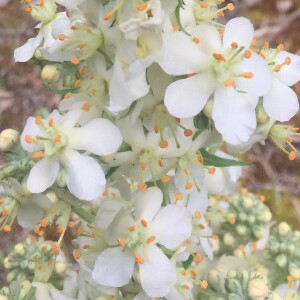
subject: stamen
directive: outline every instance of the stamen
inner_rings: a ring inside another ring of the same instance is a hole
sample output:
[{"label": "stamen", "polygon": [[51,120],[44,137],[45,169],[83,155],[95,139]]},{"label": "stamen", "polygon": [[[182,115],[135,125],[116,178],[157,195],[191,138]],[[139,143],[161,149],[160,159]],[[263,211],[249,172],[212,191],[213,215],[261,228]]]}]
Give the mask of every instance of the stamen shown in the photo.
[{"label": "stamen", "polygon": [[206,289],[208,286],[208,282],[205,280],[201,282],[200,286],[202,289]]},{"label": "stamen", "polygon": [[277,50],[280,51],[284,51],[285,49],[285,48],[283,44],[279,44],[277,47]]},{"label": "stamen", "polygon": [[82,104],[81,110],[82,110],[86,112],[88,112],[90,110],[89,106],[90,105],[86,102]]},{"label": "stamen", "polygon": [[198,262],[202,261],[202,256],[199,254],[198,254],[194,256],[193,261],[195,263],[200,263]]},{"label": "stamen", "polygon": [[198,37],[194,37],[193,39],[192,37],[192,40],[195,44],[199,44],[200,43],[200,39]]},{"label": "stamen", "polygon": [[141,223],[144,227],[147,227],[148,226],[148,222],[144,219],[143,220],[142,218]]},{"label": "stamen", "polygon": [[124,247],[125,246],[125,242],[121,239],[119,238],[117,241],[117,242],[120,247]]},{"label": "stamen", "polygon": [[187,130],[184,130],[184,135],[187,137],[191,136],[193,133],[193,131],[189,129],[185,129]]},{"label": "stamen", "polygon": [[213,57],[218,60],[223,61],[224,61],[225,63],[226,59],[221,53],[213,53]]},{"label": "stamen", "polygon": [[246,50],[244,55],[246,56],[244,57],[248,59],[251,58],[252,54],[252,51],[248,49]]},{"label": "stamen", "polygon": [[54,140],[54,143],[57,143],[61,141],[62,136],[61,135],[57,135]]},{"label": "stamen", "polygon": [[11,231],[11,226],[7,225],[5,225],[4,224],[3,231],[7,233]]},{"label": "stamen", "polygon": [[184,284],[183,287],[185,290],[190,290],[190,288],[188,284]]},{"label": "stamen", "polygon": [[60,247],[59,243],[55,242],[52,244],[52,250],[55,256],[58,256],[60,251]]},{"label": "stamen", "polygon": [[168,142],[166,140],[162,140],[159,144],[160,147],[163,148],[167,148],[168,146]]},{"label": "stamen", "polygon": [[237,42],[232,42],[231,45],[232,48],[238,48],[239,46]]},{"label": "stamen", "polygon": [[170,178],[170,177],[166,175],[167,176],[163,176],[161,179],[161,182],[165,183],[169,182]]},{"label": "stamen", "polygon": [[136,228],[136,226],[134,225],[130,226],[129,225],[128,229],[130,232],[134,231]]},{"label": "stamen", "polygon": [[58,38],[60,41],[64,41],[65,39],[65,35],[64,34],[60,34],[58,37]]},{"label": "stamen", "polygon": [[74,57],[71,58],[70,61],[72,64],[77,65],[81,62],[80,61],[78,58],[74,56]]},{"label": "stamen", "polygon": [[235,81],[233,80],[227,80],[224,82],[224,86],[229,87],[230,86],[234,86],[235,85]]},{"label": "stamen", "polygon": [[74,87],[77,88],[81,87],[82,83],[82,81],[81,80],[77,80],[74,84]]},{"label": "stamen", "polygon": [[113,14],[113,12],[109,11],[111,12],[107,12],[104,16],[103,19],[106,21],[110,20],[112,18]]},{"label": "stamen", "polygon": [[38,152],[33,153],[32,158],[34,160],[38,160],[44,157],[44,153],[42,151],[38,151]]},{"label": "stamen", "polygon": [[229,223],[233,225],[234,223],[235,225],[236,219],[235,217],[230,217],[228,221],[229,221]]},{"label": "stamen", "polygon": [[242,76],[247,79],[250,79],[254,77],[254,74],[251,72],[244,72]]},{"label": "stamen", "polygon": [[185,186],[185,189],[189,190],[190,189],[193,187],[193,183],[191,182],[187,182]]},{"label": "stamen", "polygon": [[143,264],[144,263],[144,259],[138,255],[135,255],[134,257],[136,262],[139,264]]},{"label": "stamen", "polygon": [[33,142],[33,138],[29,135],[25,135],[25,139],[26,143],[31,144]]},{"label": "stamen", "polygon": [[35,124],[38,125],[42,122],[42,117],[40,116],[36,116],[35,120]]},{"label": "stamen", "polygon": [[64,95],[64,99],[70,99],[72,97],[72,93],[68,92],[70,93],[68,93]]},{"label": "stamen", "polygon": [[147,3],[142,3],[144,4],[137,5],[136,8],[138,11],[144,11],[147,7],[148,6]]},{"label": "stamen", "polygon": [[156,238],[155,236],[150,236],[146,241],[147,244],[149,244],[153,242]]},{"label": "stamen", "polygon": [[144,191],[148,188],[147,187],[146,183],[139,183],[138,186],[138,190],[143,191]]},{"label": "stamen", "polygon": [[79,249],[74,249],[73,252],[73,256],[75,260],[79,260],[81,256],[81,253]]},{"label": "stamen", "polygon": [[50,118],[49,122],[48,120],[48,124],[51,128],[52,126],[53,128],[54,122],[53,118]]},{"label": "stamen", "polygon": [[183,194],[179,192],[176,192],[175,195],[176,200],[183,200]]},{"label": "stamen", "polygon": [[289,160],[291,160],[291,161],[295,159],[296,157],[296,152],[294,151],[292,151],[290,152],[288,158],[289,156]]},{"label": "stamen", "polygon": [[196,218],[201,218],[201,214],[202,215],[200,211],[195,211],[194,216]]}]

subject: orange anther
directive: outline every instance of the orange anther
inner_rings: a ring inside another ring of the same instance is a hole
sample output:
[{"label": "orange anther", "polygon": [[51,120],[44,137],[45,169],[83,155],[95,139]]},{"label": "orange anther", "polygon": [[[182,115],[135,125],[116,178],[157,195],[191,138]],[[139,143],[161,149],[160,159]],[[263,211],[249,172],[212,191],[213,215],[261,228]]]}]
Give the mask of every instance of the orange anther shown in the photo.
[{"label": "orange anther", "polygon": [[73,256],[75,260],[79,260],[81,256],[81,253],[79,249],[74,249],[73,252]]},{"label": "orange anther", "polygon": [[139,183],[137,188],[139,189],[137,190],[144,191],[148,188],[147,187],[146,183]]},{"label": "orange anther", "polygon": [[86,69],[87,68],[81,67],[79,71],[80,72],[80,76],[81,74],[82,76],[86,74]]},{"label": "orange anther", "polygon": [[70,228],[74,228],[75,224],[75,222],[74,221],[70,221],[69,220],[68,225]]},{"label": "orange anther", "polygon": [[25,139],[26,143],[31,144],[33,142],[33,138],[29,135],[25,135]]},{"label": "orange anther", "polygon": [[35,117],[35,124],[38,125],[42,122],[42,117],[38,115],[38,116]]},{"label": "orange anther", "polygon": [[210,237],[214,240],[218,240],[218,236],[217,235],[213,235]]},{"label": "orange anther", "polygon": [[200,286],[202,289],[206,289],[208,286],[208,282],[205,280],[201,282]]},{"label": "orange anther", "polygon": [[291,58],[290,57],[286,57],[285,60],[285,64],[288,65],[291,63]]},{"label": "orange anther", "polygon": [[39,3],[40,8],[41,7],[44,6],[45,2],[45,0],[40,0]]},{"label": "orange anther", "polygon": [[91,232],[90,235],[90,237],[95,238],[96,236],[96,232]]},{"label": "orange anther", "polygon": [[198,263],[201,261],[202,261],[202,256],[199,254],[198,253],[195,257],[194,255],[193,262]]},{"label": "orange anther", "polygon": [[275,72],[280,72],[281,70],[281,66],[279,65],[277,65],[274,69]]},{"label": "orange anther", "polygon": [[235,81],[233,80],[227,80],[224,82],[224,86],[229,87],[230,86],[234,86],[235,85]]},{"label": "orange anther", "polygon": [[4,218],[5,217],[9,214],[8,213],[7,209],[3,208],[1,212],[1,214]]},{"label": "orange anther", "polygon": [[203,9],[208,8],[208,3],[204,2],[201,2],[200,5],[201,9],[202,7]]},{"label": "orange anther", "polygon": [[147,227],[148,226],[148,222],[144,219],[143,220],[142,218],[141,223],[144,227]]},{"label": "orange anther", "polygon": [[61,141],[62,136],[61,135],[57,135],[54,140],[54,143],[57,143]]},{"label": "orange anther", "polygon": [[87,249],[91,247],[90,246],[89,244],[84,244],[83,247],[83,249]]},{"label": "orange anther", "polygon": [[233,4],[234,3],[230,3],[227,5],[227,9],[231,11],[233,11],[235,8]]},{"label": "orange anther", "polygon": [[80,225],[77,229],[77,233],[78,235],[82,235],[83,231],[83,229]]},{"label": "orange anther", "polygon": [[236,42],[232,42],[231,45],[232,48],[238,48],[238,43]]},{"label": "orange anther", "polygon": [[136,226],[134,225],[130,226],[129,225],[128,229],[130,232],[134,231],[136,228]]},{"label": "orange anther", "polygon": [[70,61],[72,64],[78,65],[80,62],[78,58],[74,56],[74,57],[71,58]]},{"label": "orange anther", "polygon": [[62,235],[65,231],[65,230],[63,226],[59,226],[58,231],[58,233]]},{"label": "orange anther", "polygon": [[24,3],[29,4],[31,1],[32,0],[24,0]]},{"label": "orange anther", "polygon": [[185,186],[185,189],[189,190],[190,189],[193,187],[193,183],[191,182],[187,182]]},{"label": "orange anther", "polygon": [[253,78],[254,76],[255,75],[251,72],[244,72],[243,75],[244,78],[249,79]]},{"label": "orange anther", "polygon": [[216,171],[216,169],[217,168],[213,167],[208,169],[208,173],[211,175],[214,175]]},{"label": "orange anther", "polygon": [[52,245],[52,250],[55,256],[59,256],[58,255],[60,251],[60,246],[58,242],[54,242]]},{"label": "orange anther", "polygon": [[184,130],[184,135],[187,137],[191,136],[193,133],[193,131],[189,129],[185,129],[187,130]]},{"label": "orange anther", "polygon": [[158,161],[159,166],[162,167],[164,166],[164,164],[162,160],[160,158]]},{"label": "orange anther", "polygon": [[68,93],[64,95],[64,99],[70,99],[72,97],[72,93],[68,92],[70,93]]},{"label": "orange anther", "polygon": [[263,46],[264,51],[265,50],[269,49],[269,43],[267,42],[265,42]]},{"label": "orange anther", "polygon": [[197,276],[197,271],[195,269],[191,269],[193,270],[190,270],[191,275],[193,276]]},{"label": "orange anther", "polygon": [[74,87],[77,88],[78,88],[82,85],[82,81],[80,80],[76,80],[75,84],[74,82]]},{"label": "orange anther", "polygon": [[289,160],[291,160],[291,161],[295,159],[296,157],[296,152],[294,151],[292,151],[290,152],[288,158],[289,156]]},{"label": "orange anther", "polygon": [[246,53],[244,54],[247,59],[251,58],[252,54],[252,51],[248,49],[244,52]]},{"label": "orange anther", "polygon": [[161,182],[165,183],[169,182],[170,178],[170,177],[166,175],[167,176],[163,176],[161,179]]},{"label": "orange anther", "polygon": [[37,235],[39,232],[39,228],[36,224],[33,228],[33,230]]},{"label": "orange anther", "polygon": [[54,122],[53,118],[50,118],[48,122],[48,125],[51,127],[53,127]]},{"label": "orange anther", "polygon": [[192,41],[197,44],[200,43],[200,39],[198,37],[194,37],[193,39],[192,37]]},{"label": "orange anther", "polygon": [[136,10],[140,11],[144,11],[147,7],[148,6],[147,3],[144,3],[136,6]]},{"label": "orange anther", "polygon": [[27,7],[26,9],[25,7],[25,12],[30,13],[32,12],[32,8],[31,7]]},{"label": "orange anther", "polygon": [[218,60],[223,61],[225,62],[226,60],[224,56],[220,53],[213,53],[213,57]]},{"label": "orange anther", "polygon": [[47,225],[47,221],[45,219],[41,219],[40,221],[40,225],[43,227],[46,227]]},{"label": "orange anther", "polygon": [[279,44],[277,47],[277,50],[280,51],[284,51],[285,49],[285,48],[283,44]]},{"label": "orange anther", "polygon": [[188,245],[191,245],[192,244],[192,240],[190,239],[188,239],[184,242]]},{"label": "orange anther", "polygon": [[175,195],[176,199],[179,200],[183,200],[183,194],[179,192],[176,192]]},{"label": "orange anther", "polygon": [[160,147],[163,148],[167,148],[168,146],[168,142],[164,140],[162,140],[159,144]]},{"label": "orange anther", "polygon": [[81,110],[88,112],[90,108],[89,109],[89,104],[86,102],[85,101],[82,105]]},{"label": "orange anther", "polygon": [[150,236],[146,241],[147,244],[149,244],[153,242],[156,238],[155,236]]},{"label": "orange anther", "polygon": [[39,151],[32,154],[32,159],[34,160],[38,160],[44,157],[44,153],[41,151]]},{"label": "orange anther", "polygon": [[58,38],[60,41],[64,41],[65,39],[65,35],[64,34],[60,34],[58,37]]},{"label": "orange anther", "polygon": [[194,216],[196,218],[201,218],[202,215],[200,211],[195,211]]},{"label": "orange anther", "polygon": [[286,138],[287,142],[292,143],[293,141],[292,137],[290,136]]},{"label": "orange anther", "polygon": [[117,239],[117,242],[120,247],[124,247],[125,246],[125,242],[121,239],[119,239],[121,238]]},{"label": "orange anther", "polygon": [[230,217],[228,220],[230,224],[233,224],[231,225],[235,224],[236,220],[236,218],[234,217]]},{"label": "orange anther", "polygon": [[72,30],[77,30],[77,26],[75,25],[71,25],[70,28]]},{"label": "orange anther", "polygon": [[11,226],[7,225],[4,225],[3,230],[5,232],[10,232],[11,230]]},{"label": "orange anther", "polygon": [[188,284],[184,284],[183,287],[185,290],[190,290],[190,286]]},{"label": "orange anther", "polygon": [[144,259],[138,255],[135,255],[134,257],[136,262],[140,264],[143,264],[144,263]]},{"label": "orange anther", "polygon": [[104,15],[103,19],[106,20],[106,21],[111,19],[113,15],[113,13],[112,12],[108,12]]}]

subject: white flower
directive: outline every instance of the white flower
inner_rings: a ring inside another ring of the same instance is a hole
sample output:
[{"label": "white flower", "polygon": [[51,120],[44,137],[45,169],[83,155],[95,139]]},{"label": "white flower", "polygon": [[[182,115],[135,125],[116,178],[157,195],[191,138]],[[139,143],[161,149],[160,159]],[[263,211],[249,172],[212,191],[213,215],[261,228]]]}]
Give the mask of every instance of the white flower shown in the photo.
[{"label": "white flower", "polygon": [[282,122],[287,121],[291,118],[298,112],[299,108],[298,98],[297,95],[290,87],[300,80],[300,56],[295,55],[286,51],[281,51],[278,49],[268,49],[262,50],[262,54],[268,63],[272,72],[272,88],[263,98],[263,107],[271,119],[280,121]]},{"label": "white flower", "polygon": [[36,37],[30,39],[22,46],[14,50],[14,57],[16,62],[25,62],[32,58],[37,48],[42,44],[42,48],[51,47],[55,41],[59,33],[65,29],[70,25],[70,21],[65,12],[56,13],[56,7],[53,1],[52,0],[48,1],[44,1],[44,5],[36,5],[30,2],[28,4],[33,18],[41,22],[36,27],[39,31]]},{"label": "white flower", "polygon": [[133,274],[135,263],[138,263],[139,269],[139,276],[142,288],[150,297],[160,297],[169,293],[172,287],[176,282],[176,271],[175,267],[156,244],[160,244],[168,249],[174,249],[190,236],[191,232],[191,216],[186,208],[172,205],[161,208],[163,197],[162,193],[157,187],[151,187],[144,192],[137,200],[135,206],[134,219],[128,210],[121,210],[116,216],[108,228],[105,236],[107,243],[113,247],[102,252],[98,257],[93,273],[93,279],[98,283],[107,286],[116,287],[120,287],[128,284]]},{"label": "white flower", "polygon": [[198,25],[190,38],[182,32],[176,32],[164,35],[164,41],[163,52],[160,62],[161,67],[169,74],[175,75],[192,74],[188,78],[175,81],[168,87],[165,97],[165,104],[170,114],[180,118],[187,118],[197,115],[204,107],[210,97],[214,96],[214,103],[212,115],[216,129],[222,134],[225,141],[235,144],[248,140],[256,127],[255,109],[259,96],[265,95],[271,88],[271,76],[267,65],[259,55],[249,50],[253,37],[253,25],[246,19],[241,17],[233,19],[226,24],[222,41],[219,32],[215,27],[205,24]]},{"label": "white flower", "polygon": [[27,122],[21,137],[21,144],[24,149],[29,152],[34,152],[33,159],[40,159],[30,171],[27,182],[28,188],[31,192],[36,193],[42,192],[53,184],[58,174],[61,164],[66,172],[66,183],[71,193],[80,199],[92,200],[98,196],[104,189],[106,181],[104,173],[101,167],[94,158],[80,153],[79,151],[86,151],[98,155],[108,155],[114,153],[118,148],[122,142],[122,138],[117,127],[109,121],[105,119],[95,119],[82,127],[75,127],[81,113],[80,111],[73,111],[68,113],[63,116],[59,115],[58,111],[54,111],[45,121],[38,117],[30,117]]},{"label": "white flower", "polygon": [[9,178],[8,180],[0,182],[0,186],[3,187],[3,194],[1,191],[2,202],[1,209],[2,217],[0,217],[0,228],[2,228],[2,223],[7,224],[11,224],[16,216],[19,225],[24,228],[28,228],[32,227],[38,223],[42,218],[45,210],[51,207],[51,204],[47,197],[42,194],[28,194],[28,193],[17,180],[13,178]]}]

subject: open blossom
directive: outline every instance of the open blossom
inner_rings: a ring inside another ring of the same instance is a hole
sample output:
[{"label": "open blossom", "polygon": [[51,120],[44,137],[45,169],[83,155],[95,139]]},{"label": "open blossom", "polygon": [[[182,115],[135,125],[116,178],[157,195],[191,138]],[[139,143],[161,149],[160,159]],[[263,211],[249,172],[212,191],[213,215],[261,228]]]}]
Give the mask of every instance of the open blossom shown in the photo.
[{"label": "open blossom", "polygon": [[211,96],[214,102],[212,116],[216,129],[221,133],[225,141],[235,144],[248,140],[256,127],[255,109],[259,96],[265,95],[271,89],[271,76],[267,65],[259,55],[249,50],[253,37],[254,29],[249,20],[241,17],[233,19],[227,23],[222,40],[219,32],[215,27],[205,24],[198,25],[193,32],[191,38],[181,32],[175,32],[164,35],[163,55],[160,60],[160,65],[168,74],[177,75],[188,74],[188,78],[175,81],[167,88],[164,101],[169,113],[181,119],[196,116],[203,108]]},{"label": "open blossom", "polygon": [[272,86],[270,90],[263,98],[263,107],[271,119],[280,121],[282,122],[290,120],[299,110],[299,104],[297,94],[289,87],[295,84],[300,80],[300,56],[285,51],[281,51],[280,45],[277,49],[272,49],[268,48],[261,51],[261,55],[265,58],[272,72]]},{"label": "open blossom", "polygon": [[80,111],[73,111],[61,116],[57,111],[55,111],[44,120],[40,117],[31,117],[28,119],[21,137],[21,145],[27,151],[33,153],[32,158],[38,161],[30,171],[27,182],[28,188],[32,193],[39,193],[44,191],[52,185],[56,179],[62,165],[66,173],[66,183],[71,193],[81,199],[92,200],[98,196],[104,189],[106,181],[104,173],[98,162],[93,158],[78,151],[86,151],[98,155],[108,155],[114,153],[118,148],[122,142],[122,138],[117,127],[107,120],[99,118],[92,121],[81,127],[75,127],[81,113]]},{"label": "open blossom", "polygon": [[93,272],[93,279],[98,283],[105,286],[120,287],[128,284],[133,274],[136,262],[139,268],[139,276],[142,288],[150,297],[158,297],[165,296],[176,282],[177,279],[175,266],[173,264],[156,244],[160,244],[166,248],[172,250],[181,245],[191,235],[191,215],[185,207],[171,205],[161,208],[163,197],[162,193],[157,187],[151,187],[144,192],[136,201],[135,205],[134,218],[128,210],[121,210],[116,216],[106,231],[105,237],[107,242],[111,247],[102,252],[98,257]]},{"label": "open blossom", "polygon": [[32,17],[40,22],[36,27],[39,31],[36,37],[29,39],[25,44],[18,48],[14,52],[14,57],[16,62],[25,62],[32,58],[37,48],[42,47],[42,48],[51,47],[55,41],[59,33],[65,29],[70,25],[70,21],[65,12],[56,13],[56,6],[52,0],[48,1],[44,1],[44,5],[34,5],[31,1],[27,2],[30,7],[26,7],[27,11],[31,13]]}]

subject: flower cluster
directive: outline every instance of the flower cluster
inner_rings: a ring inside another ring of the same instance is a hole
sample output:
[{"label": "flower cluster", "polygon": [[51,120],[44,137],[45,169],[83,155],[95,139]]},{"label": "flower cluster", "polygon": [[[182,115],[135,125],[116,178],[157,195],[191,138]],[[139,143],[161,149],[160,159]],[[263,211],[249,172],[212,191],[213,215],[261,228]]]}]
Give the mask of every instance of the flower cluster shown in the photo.
[{"label": "flower cluster", "polygon": [[[233,254],[238,247],[262,239],[272,216],[269,209],[250,193],[235,194],[229,204],[229,209],[224,213],[213,212],[207,197],[213,194],[226,197],[234,192],[242,167],[249,164],[227,154],[244,151],[257,142],[264,142],[267,136],[293,160],[297,155],[290,136],[298,134],[296,129],[277,124],[293,117],[299,109],[297,96],[291,88],[300,78],[300,57],[285,51],[283,45],[271,49],[266,43],[261,48],[254,38],[254,27],[248,19],[239,16],[223,25],[218,18],[234,8],[233,3],[226,4],[221,0],[100,0],[21,0],[25,10],[38,22],[36,36],[14,51],[15,61],[22,62],[30,60],[41,68],[41,78],[51,91],[63,95],[57,108],[48,115],[29,116],[18,142],[18,132],[8,130],[0,134],[0,146],[5,155],[5,163],[0,169],[0,230],[10,233],[15,218],[23,228],[32,228],[35,234],[43,236],[47,226],[56,227],[59,237],[45,246],[35,245],[42,253],[37,259],[30,249],[18,244],[15,250],[5,261],[11,279],[31,280],[36,299],[182,299],[268,299],[274,296],[263,276],[251,270],[220,275],[209,270],[215,254]],[[70,228],[76,233],[73,254],[79,266],[77,275],[69,269],[65,274],[63,288],[55,286],[50,279],[55,259],[59,260],[65,232]],[[38,261],[45,258],[45,272],[37,272]],[[218,228],[211,216],[222,219]],[[213,249],[218,242],[220,247],[219,252]]]}]

